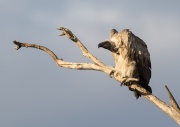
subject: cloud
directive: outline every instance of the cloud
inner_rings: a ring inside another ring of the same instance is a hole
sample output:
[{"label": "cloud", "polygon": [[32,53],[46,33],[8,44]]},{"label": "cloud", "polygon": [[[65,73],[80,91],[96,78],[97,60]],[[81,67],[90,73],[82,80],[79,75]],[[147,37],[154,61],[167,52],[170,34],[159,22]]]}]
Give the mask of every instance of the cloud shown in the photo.
[{"label": "cloud", "polygon": [[[145,99],[141,98],[137,101],[134,98],[132,92],[128,91],[126,87],[120,87],[118,82],[108,77],[109,76],[99,72],[87,71],[76,71],[60,68],[55,65],[53,60],[46,54],[36,50],[30,49],[21,49],[15,52],[12,40],[16,39],[44,45],[48,47],[65,60],[80,61],[88,61],[82,57],[81,52],[76,45],[64,37],[57,37],[58,31],[54,28],[64,26],[72,30],[87,47],[88,49],[105,63],[109,65],[113,65],[112,55],[107,51],[97,48],[97,43],[105,39],[109,38],[109,32],[113,27],[120,31],[125,28],[130,28],[133,33],[141,38],[147,43],[151,56],[153,73],[150,85],[151,85],[154,93],[163,100],[168,100],[163,85],[166,83],[178,98],[179,93],[178,89],[180,87],[177,83],[179,79],[179,66],[180,62],[178,55],[180,54],[179,47],[179,39],[180,20],[178,3],[171,2],[157,1],[156,4],[152,1],[129,2],[129,1],[84,1],[80,0],[76,1],[57,1],[13,0],[0,0],[1,28],[1,37],[0,56],[1,60],[0,101],[2,102],[0,106],[1,114],[1,126],[44,126],[58,125],[61,126],[91,126],[106,126],[108,125],[117,126],[121,125],[134,126],[134,122],[139,126],[148,122],[147,126],[151,126],[155,124],[163,125],[176,126],[175,122],[162,113],[157,113],[157,108],[149,104]],[[132,114],[139,114],[135,118]],[[157,118],[163,118],[163,122]],[[130,118],[133,122],[128,122]],[[136,122],[141,119],[141,123]],[[153,122],[149,123],[150,118]],[[151,108],[151,112],[147,111]]]}]

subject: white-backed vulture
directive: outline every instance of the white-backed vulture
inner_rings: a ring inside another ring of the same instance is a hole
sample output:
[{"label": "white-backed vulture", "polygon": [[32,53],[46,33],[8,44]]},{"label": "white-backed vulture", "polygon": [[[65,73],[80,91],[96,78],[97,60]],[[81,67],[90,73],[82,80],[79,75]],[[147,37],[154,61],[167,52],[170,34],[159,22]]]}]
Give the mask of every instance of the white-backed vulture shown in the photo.
[{"label": "white-backed vulture", "polygon": [[[115,69],[114,74],[116,75],[120,75],[123,80],[121,83],[125,85],[130,85],[134,82],[138,83],[141,86],[147,90],[152,93],[151,87],[148,85],[151,77],[151,66],[150,55],[148,51],[147,46],[143,40],[133,34],[130,30],[126,29],[118,33],[117,30],[113,29],[112,28],[110,35],[110,40],[107,40],[102,42],[98,44],[98,47],[101,47],[111,51],[115,61]],[[134,91],[135,97],[138,98],[142,95],[136,91]]]}]

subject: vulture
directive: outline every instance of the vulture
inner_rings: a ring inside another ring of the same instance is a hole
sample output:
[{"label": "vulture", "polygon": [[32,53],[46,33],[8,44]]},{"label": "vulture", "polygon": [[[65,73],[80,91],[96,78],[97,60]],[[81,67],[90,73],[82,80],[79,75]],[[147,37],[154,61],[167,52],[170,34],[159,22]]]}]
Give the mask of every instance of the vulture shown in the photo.
[{"label": "vulture", "polygon": [[[150,86],[148,85],[151,77],[151,67],[150,54],[148,51],[146,43],[138,37],[133,34],[129,29],[125,29],[120,32],[114,29],[112,29],[110,35],[110,40],[106,40],[98,44],[98,48],[103,48],[108,50],[113,53],[112,54],[114,58],[115,64],[115,69],[112,73],[117,76],[118,75],[123,79],[121,83],[122,85],[126,85],[129,86],[133,83],[136,83],[141,86],[147,90],[152,94],[152,90]],[[141,96],[141,95],[142,94],[135,90],[133,90],[136,98],[137,99]]]}]

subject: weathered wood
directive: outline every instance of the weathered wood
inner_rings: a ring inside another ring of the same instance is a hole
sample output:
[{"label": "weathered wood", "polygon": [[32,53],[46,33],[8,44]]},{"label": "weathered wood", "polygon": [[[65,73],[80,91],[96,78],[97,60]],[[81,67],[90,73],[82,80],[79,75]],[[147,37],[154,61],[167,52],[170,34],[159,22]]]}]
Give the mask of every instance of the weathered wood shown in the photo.
[{"label": "weathered wood", "polygon": [[[17,50],[23,47],[29,48],[28,47],[39,49],[47,53],[53,58],[55,62],[58,66],[71,69],[82,70],[94,70],[104,72],[111,76],[111,77],[115,79],[121,83],[124,80],[118,75],[111,75],[115,69],[116,68],[107,66],[97,58],[88,51],[87,49],[81,42],[69,29],[62,27],[57,29],[62,31],[62,35],[61,33],[60,36],[64,36],[64,35],[69,39],[75,42],[81,50],[84,56],[90,59],[94,63],[76,63],[64,61],[56,56],[54,52],[53,52],[49,49],[43,46],[38,45],[14,41],[13,42],[16,46],[16,48]],[[136,90],[143,96],[148,100],[155,105],[160,109],[171,117],[176,122],[180,125],[180,110],[178,105],[172,94],[169,90],[167,86],[166,87],[170,100],[170,102],[171,106],[170,106],[164,102],[148,91],[142,87],[136,84],[131,84],[133,85],[127,86],[131,89]]]},{"label": "weathered wood", "polygon": [[167,91],[170,101],[171,106],[178,111],[180,111],[179,105],[178,104],[172,94],[167,86],[165,84],[165,87]]}]

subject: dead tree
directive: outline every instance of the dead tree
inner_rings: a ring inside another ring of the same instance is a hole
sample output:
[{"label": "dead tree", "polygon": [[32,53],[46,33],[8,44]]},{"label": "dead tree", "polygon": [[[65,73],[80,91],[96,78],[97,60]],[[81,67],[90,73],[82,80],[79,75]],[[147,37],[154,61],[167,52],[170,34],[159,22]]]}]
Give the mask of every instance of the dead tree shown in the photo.
[{"label": "dead tree", "polygon": [[[13,41],[13,43],[17,46],[15,47],[18,51],[21,47],[24,47],[29,48],[27,47],[35,48],[41,50],[42,50],[47,53],[53,58],[55,62],[58,66],[71,69],[82,70],[91,70],[100,71],[110,75],[112,71],[114,71],[115,68],[107,66],[92,54],[88,51],[88,50],[81,42],[69,29],[62,27],[57,29],[62,31],[63,32],[59,35],[61,36],[65,36],[64,35],[69,39],[76,43],[82,52],[83,56],[87,57],[88,58],[93,62],[91,63],[77,63],[65,61],[63,59],[59,59],[56,55],[55,53],[54,53],[49,49],[43,46],[21,42]],[[151,102],[164,112],[167,114],[175,121],[180,125],[180,109],[176,101],[167,86],[164,87],[166,88],[170,101],[170,105],[167,104],[148,91],[142,87],[135,83],[134,83],[131,85],[126,87],[129,87],[129,89],[138,91],[142,96]],[[112,75],[110,76],[121,83],[122,82],[122,78],[118,75]]]}]

